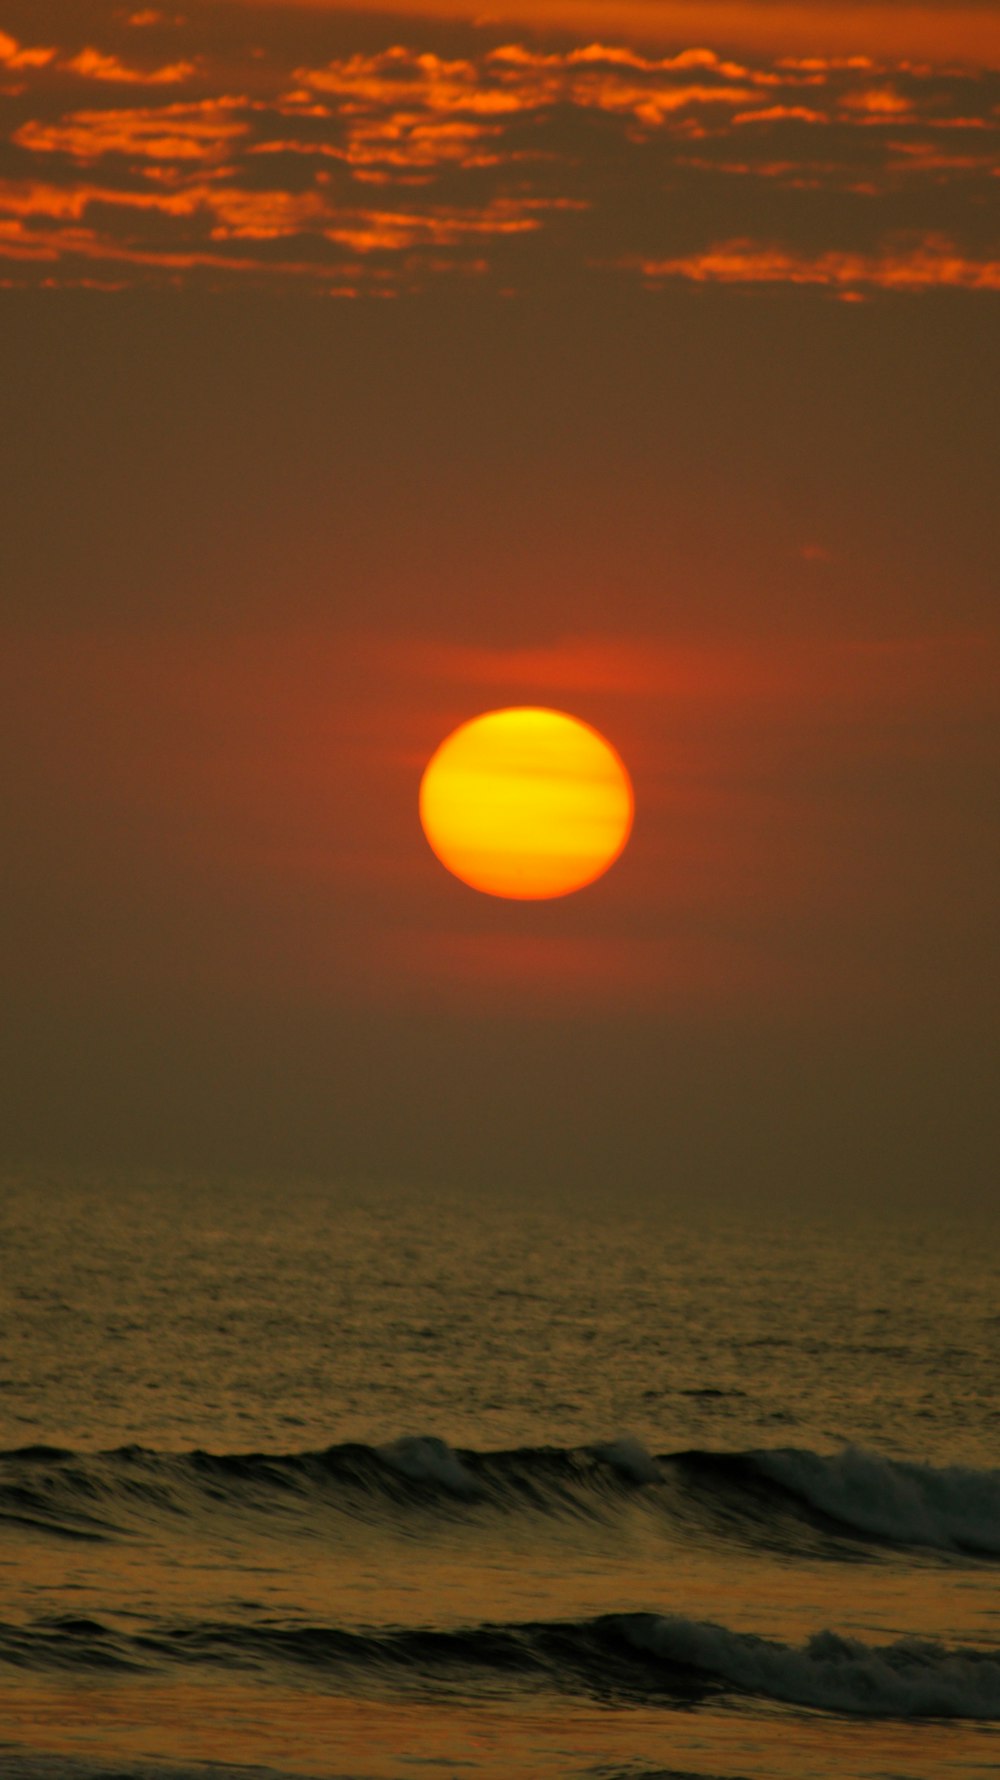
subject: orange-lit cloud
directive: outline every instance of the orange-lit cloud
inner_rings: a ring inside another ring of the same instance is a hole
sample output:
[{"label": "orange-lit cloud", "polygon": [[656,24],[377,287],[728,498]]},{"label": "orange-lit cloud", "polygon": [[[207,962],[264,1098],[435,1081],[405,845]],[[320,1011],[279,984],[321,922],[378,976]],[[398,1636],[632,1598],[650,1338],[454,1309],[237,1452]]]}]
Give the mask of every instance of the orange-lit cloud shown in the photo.
[{"label": "orange-lit cloud", "polygon": [[88,47],[64,64],[67,70],[83,78],[122,85],[147,85],[151,86],[172,85],[185,81],[195,72],[196,63],[183,61],[148,70],[137,69],[123,63],[116,57]]},{"label": "orange-lit cloud", "polygon": [[[0,182],[0,250],[13,260],[68,263],[67,282],[89,284],[75,262],[104,262],[108,268],[164,269],[168,274],[212,272],[250,279],[291,278],[343,298],[420,286],[424,265],[409,257],[494,237],[527,233],[541,226],[534,212],[520,214],[504,203],[480,213],[410,213],[373,210],[354,212],[349,223],[338,223],[320,195],[311,192],[247,191],[220,185],[194,185],[151,192],[116,193],[94,184],[67,192],[41,183]],[[230,244],[295,242],[297,252],[315,231],[354,257],[331,264],[323,259],[256,258],[230,251]],[[196,221],[202,246],[180,250],[146,244],[149,221],[159,217],[171,222]],[[486,268],[480,258],[465,262],[466,273],[480,277]],[[395,274],[377,263],[387,256],[401,259]],[[136,235],[130,218],[143,218],[143,233]]]},{"label": "orange-lit cloud", "polygon": [[769,105],[750,110],[738,112],[732,119],[734,126],[746,124],[763,124],[781,122],[803,122],[809,124],[820,124],[828,121],[826,114],[802,105]]},{"label": "orange-lit cloud", "polygon": [[696,255],[642,263],[643,276],[654,283],[678,278],[697,283],[742,284],[782,284],[822,287],[848,296],[870,290],[914,292],[937,288],[1000,292],[1000,259],[977,259],[962,254],[946,237],[929,237],[917,246],[868,254],[832,251],[811,255],[743,240],[722,243]]},{"label": "orange-lit cloud", "polygon": [[43,67],[52,61],[56,53],[55,48],[25,47],[10,35],[0,29],[0,67],[7,67],[13,69],[35,69]]},{"label": "orange-lit cloud", "polygon": [[[778,77],[726,61],[709,50],[696,50],[665,58],[651,58],[596,43],[565,53],[540,53],[512,43],[493,50],[478,60],[442,58],[429,53],[415,54],[399,44],[375,56],[352,56],[323,68],[298,68],[294,77],[301,87],[347,99],[352,109],[367,108],[412,115],[413,111],[473,117],[507,117],[561,104],[628,115],[654,127],[672,113],[690,106],[740,104],[752,97],[755,86],[774,83]],[[695,72],[716,77],[712,82],[689,78]]]},{"label": "orange-lit cloud", "polygon": [[437,247],[452,246],[471,237],[518,235],[538,230],[543,225],[536,209],[529,205],[520,207],[513,201],[500,200],[479,213],[468,211],[410,213],[374,210],[357,212],[349,221],[329,223],[325,231],[328,237],[360,253],[391,252],[426,244]]},{"label": "orange-lit cloud", "polygon": [[840,103],[845,110],[858,113],[869,123],[895,121],[913,111],[913,102],[890,87],[864,88],[857,92],[849,92],[842,97]]},{"label": "orange-lit cloud", "polygon": [[[456,274],[514,293],[549,275],[555,255],[562,272],[596,280],[627,272],[649,287],[669,281],[826,289],[855,300],[869,290],[994,290],[993,261],[982,251],[983,184],[1000,164],[1000,73],[877,58],[872,53],[742,56],[704,42],[666,53],[596,36],[554,47],[481,29],[444,49],[428,21],[409,40],[345,50],[322,64],[302,54],[300,13],[262,50],[237,35],[247,16],[237,7],[217,15],[235,33],[231,50],[207,53],[193,24],[172,17],[170,59],[141,69],[114,43],[93,42],[82,50],[30,49],[0,34],[0,63],[17,82],[18,112],[9,127],[5,247],[9,259],[54,259],[69,282],[82,276],[81,258],[131,263],[176,282],[179,267],[247,269],[240,242],[296,240],[295,256],[251,261],[253,277],[329,279],[328,289],[357,289],[343,265],[366,262],[371,289],[408,291]],[[9,193],[42,187],[72,195],[41,212],[16,206]],[[975,150],[941,151],[944,132],[975,133]],[[817,193],[805,240],[799,192]],[[73,235],[54,227],[58,217],[75,219]],[[941,226],[942,192],[950,198],[948,224]]]},{"label": "orange-lit cloud", "polygon": [[80,162],[92,162],[111,155],[160,161],[200,161],[221,159],[230,153],[237,139],[247,134],[248,124],[233,117],[233,102],[226,100],[185,105],[176,104],[152,109],[78,110],[55,122],[30,121],[13,131],[13,143],[34,153],[67,155]]},{"label": "orange-lit cloud", "polygon": [[517,64],[517,78],[493,78],[473,60],[440,57],[432,52],[415,52],[396,44],[385,51],[371,56],[355,55],[319,68],[296,68],[295,77],[300,86],[348,101],[352,110],[363,106],[383,108],[412,107],[434,113],[482,115],[492,116],[529,109],[545,104],[552,90],[550,80],[528,64],[535,78],[529,83],[523,64]]}]

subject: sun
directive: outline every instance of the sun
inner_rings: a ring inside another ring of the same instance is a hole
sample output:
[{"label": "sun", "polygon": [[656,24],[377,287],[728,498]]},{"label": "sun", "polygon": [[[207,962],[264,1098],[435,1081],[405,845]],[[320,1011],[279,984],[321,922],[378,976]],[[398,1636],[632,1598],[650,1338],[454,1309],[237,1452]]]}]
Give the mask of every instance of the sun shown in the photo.
[{"label": "sun", "polygon": [[633,822],[634,796],[627,770],[612,745],[588,724],[564,713],[542,707],[517,707],[488,712],[461,725],[441,743],[425,769],[420,788],[420,819],[428,842],[440,861],[463,883],[494,896],[524,900],[556,898],[578,890],[602,876],[625,849]]}]

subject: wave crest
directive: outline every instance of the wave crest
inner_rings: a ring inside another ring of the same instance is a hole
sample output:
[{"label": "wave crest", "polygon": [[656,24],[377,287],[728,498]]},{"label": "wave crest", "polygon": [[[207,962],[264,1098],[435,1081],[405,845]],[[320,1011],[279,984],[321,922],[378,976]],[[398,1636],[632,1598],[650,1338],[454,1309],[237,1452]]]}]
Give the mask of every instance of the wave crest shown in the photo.
[{"label": "wave crest", "polygon": [[378,1447],[353,1442],[314,1452],[279,1454],[165,1454],[134,1447],[89,1456],[38,1446],[0,1455],[0,1522],[70,1538],[109,1539],[149,1522],[217,1515],[265,1515],[272,1524],[293,1520],[305,1528],[333,1512],[386,1525],[403,1515],[539,1514],[586,1521],[621,1514],[628,1502],[640,1502],[673,1536],[843,1557],[845,1544],[929,1551],[981,1559],[1000,1558],[1000,1472],[895,1460],[851,1448],[829,1455],[791,1448],[732,1453],[695,1450],[656,1457],[630,1438],[573,1449],[531,1447],[495,1452],[456,1449],[434,1437],[421,1435]]},{"label": "wave crest", "polygon": [[887,1646],[871,1646],[824,1629],[801,1649],[679,1617],[642,1618],[629,1625],[629,1634],[640,1647],[677,1666],[689,1667],[739,1692],[791,1704],[868,1717],[1000,1717],[1000,1654],[966,1649],[951,1650],[933,1642],[903,1640]]},{"label": "wave crest", "polygon": [[753,1454],[757,1471],[842,1524],[896,1543],[1000,1555],[1000,1471],[982,1471],[961,1467],[937,1468],[919,1463],[886,1459],[850,1446],[829,1457],[794,1449]]}]

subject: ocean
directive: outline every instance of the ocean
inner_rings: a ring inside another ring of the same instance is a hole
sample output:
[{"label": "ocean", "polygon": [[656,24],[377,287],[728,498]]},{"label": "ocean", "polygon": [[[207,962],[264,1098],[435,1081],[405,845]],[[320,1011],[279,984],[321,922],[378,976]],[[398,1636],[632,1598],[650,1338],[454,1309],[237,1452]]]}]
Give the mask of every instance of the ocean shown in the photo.
[{"label": "ocean", "polygon": [[485,1780],[942,1780],[1000,1769],[1000,1321],[995,1232],[986,1224],[917,1215],[573,1202],[356,1183],[6,1177],[0,1195],[0,1768],[3,1780],[386,1779],[423,1775]]}]

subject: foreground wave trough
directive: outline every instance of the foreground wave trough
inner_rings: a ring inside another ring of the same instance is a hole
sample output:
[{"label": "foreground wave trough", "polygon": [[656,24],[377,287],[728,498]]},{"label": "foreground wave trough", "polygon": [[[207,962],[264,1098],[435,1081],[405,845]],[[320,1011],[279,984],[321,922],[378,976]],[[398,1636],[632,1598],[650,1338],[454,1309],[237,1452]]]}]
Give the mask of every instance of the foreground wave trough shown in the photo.
[{"label": "foreground wave trough", "polygon": [[0,1624],[0,1662],[21,1668],[85,1674],[108,1670],[154,1673],[175,1666],[225,1667],[267,1674],[305,1669],[328,1685],[416,1690],[442,1687],[468,1691],[541,1687],[586,1694],[608,1703],[633,1701],[696,1704],[713,1695],[732,1694],[868,1717],[1000,1719],[1000,1654],[907,1640],[878,1648],[825,1631],[798,1648],[675,1615],[609,1615],[574,1623],[483,1624],[451,1630],[424,1628],[357,1633],[333,1626],[197,1622],[126,1633],[90,1619],[59,1618],[17,1628]]}]

